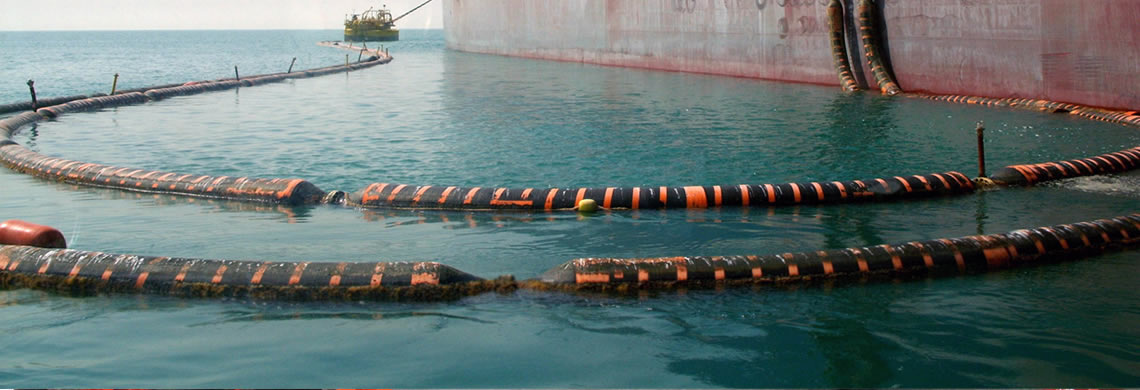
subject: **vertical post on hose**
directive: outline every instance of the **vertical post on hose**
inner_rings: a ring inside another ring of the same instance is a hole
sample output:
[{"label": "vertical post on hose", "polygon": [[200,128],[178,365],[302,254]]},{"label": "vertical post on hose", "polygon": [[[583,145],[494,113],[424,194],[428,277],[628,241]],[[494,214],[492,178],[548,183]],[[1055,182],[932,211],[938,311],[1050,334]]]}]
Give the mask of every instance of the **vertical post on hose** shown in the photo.
[{"label": "vertical post on hose", "polygon": [[34,87],[34,80],[29,80],[28,79],[27,84],[29,87],[30,92],[31,96],[32,110],[34,111],[38,109],[38,104]]},{"label": "vertical post on hose", "polygon": [[346,67],[349,66],[349,54],[346,54],[346,59],[345,63]]},{"label": "vertical post on hose", "polygon": [[978,122],[976,128],[978,156],[978,177],[986,177],[985,159],[984,138],[984,122]]},{"label": "vertical post on hose", "polygon": [[358,55],[358,63],[361,60],[362,56],[366,49],[362,49]]},{"label": "vertical post on hose", "polygon": [[290,65],[288,70],[287,73],[291,73],[292,70],[296,60],[296,57],[293,57],[293,58]]},{"label": "vertical post on hose", "polygon": [[114,75],[113,84],[111,90],[110,95],[114,95],[116,91],[117,85],[117,81],[119,77],[119,73],[115,73]]},{"label": "vertical post on hose", "polygon": [[236,64],[234,67],[235,76],[235,80],[241,81],[240,80],[239,74],[238,71],[238,67]]}]

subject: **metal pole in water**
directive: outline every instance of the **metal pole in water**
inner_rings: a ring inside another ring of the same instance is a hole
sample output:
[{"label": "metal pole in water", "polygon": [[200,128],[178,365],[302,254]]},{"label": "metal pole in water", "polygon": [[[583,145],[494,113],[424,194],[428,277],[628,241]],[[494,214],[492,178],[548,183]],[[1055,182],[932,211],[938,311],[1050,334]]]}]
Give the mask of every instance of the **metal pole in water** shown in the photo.
[{"label": "metal pole in water", "polygon": [[984,138],[984,122],[978,122],[976,129],[977,139],[978,159],[978,163],[979,177],[986,177],[985,159]]},{"label": "metal pole in water", "polygon": [[34,111],[38,109],[38,105],[37,101],[36,94],[34,87],[34,82],[33,80],[29,80],[28,79],[27,84],[29,86],[30,94],[31,94],[32,110]]},{"label": "metal pole in water", "polygon": [[117,81],[119,77],[119,73],[115,73],[114,76],[112,88],[110,94],[110,95],[114,95],[116,91],[117,85]]},{"label": "metal pole in water", "polygon": [[238,66],[236,65],[234,66],[235,76],[235,80],[239,80],[240,82],[240,79],[238,71]]},{"label": "metal pole in water", "polygon": [[287,73],[291,73],[292,70],[296,60],[296,57],[293,57],[293,58],[290,65],[288,70]]},{"label": "metal pole in water", "polygon": [[362,49],[358,55],[358,63],[361,60],[362,56],[366,49]]},{"label": "metal pole in water", "polygon": [[345,61],[346,67],[349,66],[349,54],[346,54],[346,63]]}]

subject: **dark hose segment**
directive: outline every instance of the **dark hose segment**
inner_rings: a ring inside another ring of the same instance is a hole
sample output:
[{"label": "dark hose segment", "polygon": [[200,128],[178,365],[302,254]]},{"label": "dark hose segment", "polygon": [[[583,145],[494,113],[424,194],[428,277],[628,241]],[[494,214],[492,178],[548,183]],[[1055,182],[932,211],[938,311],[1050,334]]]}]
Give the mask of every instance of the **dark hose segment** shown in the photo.
[{"label": "dark hose segment", "polygon": [[13,116],[2,119],[0,119],[0,141],[7,140],[14,134],[17,129],[25,125],[37,122],[44,119],[40,114],[32,111],[28,111]]},{"label": "dark hose segment", "polygon": [[61,159],[41,155],[15,143],[0,144],[0,160],[12,170],[65,182],[132,191],[170,194],[273,203],[302,204],[317,203],[326,193],[303,179],[266,179],[239,177],[194,175],[126,168]]},{"label": "dark hose segment", "polygon": [[620,209],[705,208],[727,206],[758,206],[837,203],[868,201],[882,201],[916,197],[970,193],[975,189],[972,181],[960,172],[849,181],[747,185],[656,187],[555,188],[538,189],[428,186],[375,183],[348,196],[347,203],[354,206],[372,208],[477,209],[512,209],[545,210],[572,209],[583,199],[594,199],[602,209]]},{"label": "dark hose segment", "polygon": [[[72,96],[60,97],[41,99],[37,99],[37,103],[39,107],[43,107],[61,104],[76,100],[84,99],[89,97],[100,96],[98,95],[94,95],[90,96],[86,95],[76,95]],[[31,100],[20,102],[0,105],[0,114],[23,111],[31,111],[33,107]]]},{"label": "dark hose segment", "polygon": [[873,74],[879,86],[882,93],[888,95],[895,95],[902,92],[883,62],[880,55],[881,51],[879,45],[879,35],[875,28],[874,19],[874,6],[870,0],[861,0],[857,10],[859,17],[859,25],[866,58]]},{"label": "dark hose segment", "polygon": [[900,275],[904,274],[982,272],[1052,261],[1076,259],[1100,253],[1105,250],[1140,245],[1140,214],[1130,216],[1017,231],[1002,234],[910,242],[901,244],[760,256],[715,256],[630,259],[600,258],[577,259],[554,268],[543,274],[539,282],[548,284],[593,287],[603,290],[620,285],[630,285],[670,287],[680,282],[713,284],[733,281],[747,283],[788,281],[847,276],[864,276],[873,274]]},{"label": "dark hose segment", "polygon": [[273,262],[218,260],[141,256],[82,251],[38,248],[25,246],[0,246],[0,288],[36,288],[85,295],[107,292],[154,293],[182,296],[215,297],[232,296],[265,299],[315,300],[447,300],[513,286],[514,281],[508,277],[493,281],[486,281],[442,264],[431,262]]},{"label": "dark hose segment", "polygon": [[945,102],[1028,109],[1053,113],[1065,113],[1099,121],[1135,126],[1140,128],[1140,116],[1137,111],[1120,111],[1103,109],[1068,103],[1064,103],[1038,99],[1016,98],[992,98],[962,95],[947,95],[907,94],[910,96]]},{"label": "dark hose segment", "polygon": [[990,178],[1003,185],[1032,185],[1037,183],[1067,178],[1123,172],[1135,169],[1140,165],[1140,146],[1125,150],[1087,158],[1034,164],[1007,166],[992,174]]},{"label": "dark hose segment", "polygon": [[840,79],[841,87],[844,91],[855,91],[859,89],[858,85],[853,76],[847,56],[847,48],[845,39],[843,11],[843,6],[839,0],[832,0],[828,7],[829,27],[831,42],[832,53],[837,73]]},{"label": "dark hose segment", "polygon": [[41,108],[36,111],[38,114],[46,118],[54,118],[66,113],[73,112],[86,111],[112,107],[145,103],[148,98],[141,93],[135,92],[82,99],[76,100],[66,103]]}]

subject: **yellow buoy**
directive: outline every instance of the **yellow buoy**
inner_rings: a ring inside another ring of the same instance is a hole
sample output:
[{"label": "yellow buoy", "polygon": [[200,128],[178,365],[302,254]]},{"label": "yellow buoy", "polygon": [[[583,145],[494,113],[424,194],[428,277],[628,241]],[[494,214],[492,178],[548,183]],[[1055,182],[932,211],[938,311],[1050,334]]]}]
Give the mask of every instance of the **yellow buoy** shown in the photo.
[{"label": "yellow buoy", "polygon": [[597,211],[598,207],[596,201],[592,199],[582,199],[578,204],[577,208],[579,212],[586,213],[592,213]]}]

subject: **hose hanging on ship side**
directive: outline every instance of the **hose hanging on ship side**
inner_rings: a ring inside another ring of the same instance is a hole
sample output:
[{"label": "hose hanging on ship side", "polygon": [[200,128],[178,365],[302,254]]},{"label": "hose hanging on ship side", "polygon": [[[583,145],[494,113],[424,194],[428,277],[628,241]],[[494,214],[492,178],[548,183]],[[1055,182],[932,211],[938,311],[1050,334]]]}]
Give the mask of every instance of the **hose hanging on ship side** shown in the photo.
[{"label": "hose hanging on ship side", "polygon": [[859,26],[864,47],[865,55],[882,93],[891,96],[901,93],[902,91],[894,80],[889,69],[884,65],[879,54],[881,51],[878,42],[878,34],[876,30],[873,17],[874,11],[874,5],[871,0],[861,0],[858,8],[859,22]]},{"label": "hose hanging on ship side", "polygon": [[859,90],[858,84],[853,77],[850,64],[847,57],[847,47],[845,41],[843,10],[843,6],[839,0],[832,0],[828,7],[828,18],[832,52],[833,57],[836,70],[840,80],[841,87],[844,91],[851,92]]}]

